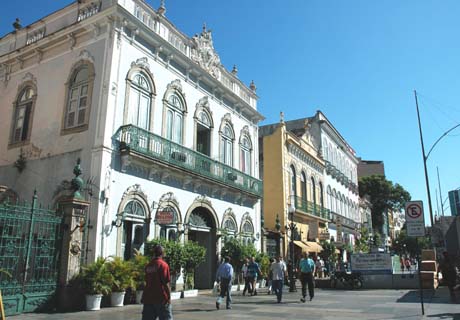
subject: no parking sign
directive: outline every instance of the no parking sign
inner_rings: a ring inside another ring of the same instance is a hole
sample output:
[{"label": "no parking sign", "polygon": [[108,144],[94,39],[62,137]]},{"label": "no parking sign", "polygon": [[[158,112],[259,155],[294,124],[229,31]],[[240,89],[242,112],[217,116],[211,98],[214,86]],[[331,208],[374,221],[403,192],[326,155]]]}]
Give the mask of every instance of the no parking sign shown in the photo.
[{"label": "no parking sign", "polygon": [[424,237],[425,235],[424,213],[423,212],[423,201],[412,201],[410,202],[406,202],[405,207],[405,215],[407,230],[407,236],[412,237]]}]

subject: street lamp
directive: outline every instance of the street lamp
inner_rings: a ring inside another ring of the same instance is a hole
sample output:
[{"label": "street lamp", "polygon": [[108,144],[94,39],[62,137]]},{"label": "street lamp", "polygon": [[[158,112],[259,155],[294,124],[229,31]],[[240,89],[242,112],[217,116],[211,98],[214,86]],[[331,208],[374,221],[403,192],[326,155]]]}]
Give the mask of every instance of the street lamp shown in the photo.
[{"label": "street lamp", "polygon": [[287,229],[290,230],[290,252],[291,264],[289,272],[290,270],[289,276],[290,274],[289,285],[289,292],[296,292],[296,287],[294,277],[295,264],[294,251],[294,232],[296,228],[293,218],[294,218],[294,213],[296,209],[295,206],[295,196],[291,194],[290,199],[290,200],[288,204],[288,210],[290,223],[288,224]]},{"label": "street lamp", "polygon": [[434,224],[432,209],[431,198],[430,193],[429,180],[427,170],[427,165],[426,163],[428,158],[432,151],[439,141],[443,138],[450,132],[456,128],[460,126],[460,124],[458,124],[454,126],[441,135],[435,142],[430,149],[426,155],[425,153],[424,144],[422,132],[420,116],[419,112],[417,94],[415,90],[414,91],[418,121],[420,136],[422,152],[425,176],[427,192],[428,201],[430,217],[431,226],[435,225]]}]

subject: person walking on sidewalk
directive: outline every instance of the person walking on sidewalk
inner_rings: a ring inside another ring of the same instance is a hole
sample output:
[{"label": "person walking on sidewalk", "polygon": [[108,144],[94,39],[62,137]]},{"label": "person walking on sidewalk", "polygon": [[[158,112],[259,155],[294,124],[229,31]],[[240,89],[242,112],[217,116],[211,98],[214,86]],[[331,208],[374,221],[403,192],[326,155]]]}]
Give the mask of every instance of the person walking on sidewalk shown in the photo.
[{"label": "person walking on sidewalk", "polygon": [[443,280],[445,282],[449,289],[451,299],[452,303],[456,301],[456,297],[455,293],[454,288],[456,284],[456,280],[457,274],[455,265],[453,259],[449,256],[448,252],[444,251],[443,254],[443,259],[439,265],[439,268],[442,274]]},{"label": "person walking on sidewalk", "polygon": [[270,268],[272,279],[272,289],[275,294],[277,298],[277,302],[281,304],[282,296],[283,284],[284,280],[284,276],[286,269],[285,264],[281,261],[281,257],[275,257],[275,261],[271,264]]},{"label": "person walking on sidewalk", "polygon": [[242,267],[242,272],[245,283],[245,284],[242,295],[245,296],[246,292],[247,291],[250,295],[252,292],[252,291],[250,279],[248,273],[249,258],[245,258],[245,262]]},{"label": "person walking on sidewalk", "polygon": [[160,320],[173,320],[171,303],[170,274],[170,269],[167,263],[162,259],[163,255],[163,250],[162,246],[158,245],[154,247],[154,258],[145,266],[145,277],[146,285],[143,292],[142,301],[143,305],[142,320],[156,320],[157,318]]},{"label": "person walking on sidewalk", "polygon": [[251,257],[251,260],[248,266],[248,273],[249,279],[251,283],[252,291],[252,295],[257,295],[256,283],[258,276],[262,275],[261,274],[261,271],[259,266],[257,262],[255,262],[255,257]]},{"label": "person walking on sidewalk", "polygon": [[304,252],[303,257],[300,261],[299,266],[301,274],[300,273],[300,278],[302,286],[302,297],[300,300],[305,303],[306,293],[306,287],[308,284],[308,289],[309,293],[310,301],[314,298],[314,287],[313,276],[315,269],[315,264],[313,260],[308,256],[306,252]]},{"label": "person walking on sidewalk", "polygon": [[231,295],[231,290],[233,275],[233,268],[230,263],[231,259],[228,256],[224,258],[224,262],[220,265],[217,271],[216,278],[216,282],[220,284],[220,292],[216,302],[216,308],[220,310],[220,305],[225,295],[227,296],[226,301],[226,308],[231,310],[231,304],[232,300]]}]

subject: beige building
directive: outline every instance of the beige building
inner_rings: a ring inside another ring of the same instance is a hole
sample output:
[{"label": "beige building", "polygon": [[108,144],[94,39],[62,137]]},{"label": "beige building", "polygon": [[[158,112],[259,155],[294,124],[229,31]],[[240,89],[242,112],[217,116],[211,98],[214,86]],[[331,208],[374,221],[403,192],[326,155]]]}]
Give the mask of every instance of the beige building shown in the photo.
[{"label": "beige building", "polygon": [[291,126],[284,122],[283,113],[279,123],[262,126],[259,129],[260,168],[264,183],[264,193],[262,210],[264,219],[265,234],[264,248],[268,254],[272,256],[279,254],[286,256],[290,259],[294,256],[294,262],[297,262],[301,252],[318,252],[322,250],[319,244],[320,237],[326,233],[329,213],[325,206],[323,173],[325,168],[324,162],[318,150],[313,145],[308,121],[303,122],[303,126]]}]

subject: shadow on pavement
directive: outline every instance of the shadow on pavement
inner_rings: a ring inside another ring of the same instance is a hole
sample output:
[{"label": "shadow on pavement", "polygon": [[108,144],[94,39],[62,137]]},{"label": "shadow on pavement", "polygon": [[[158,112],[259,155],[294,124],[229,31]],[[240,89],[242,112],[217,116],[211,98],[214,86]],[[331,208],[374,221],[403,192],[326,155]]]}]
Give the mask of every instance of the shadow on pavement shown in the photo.
[{"label": "shadow on pavement", "polygon": [[[398,299],[397,298],[397,302],[402,303],[420,303],[420,294],[419,290],[411,290]],[[424,290],[423,291],[423,297],[425,302],[430,302],[433,298],[435,294],[435,290],[426,289]]]},{"label": "shadow on pavement", "polygon": [[430,318],[445,319],[460,320],[460,313],[442,313],[444,314],[439,314],[429,315],[426,317]]}]

